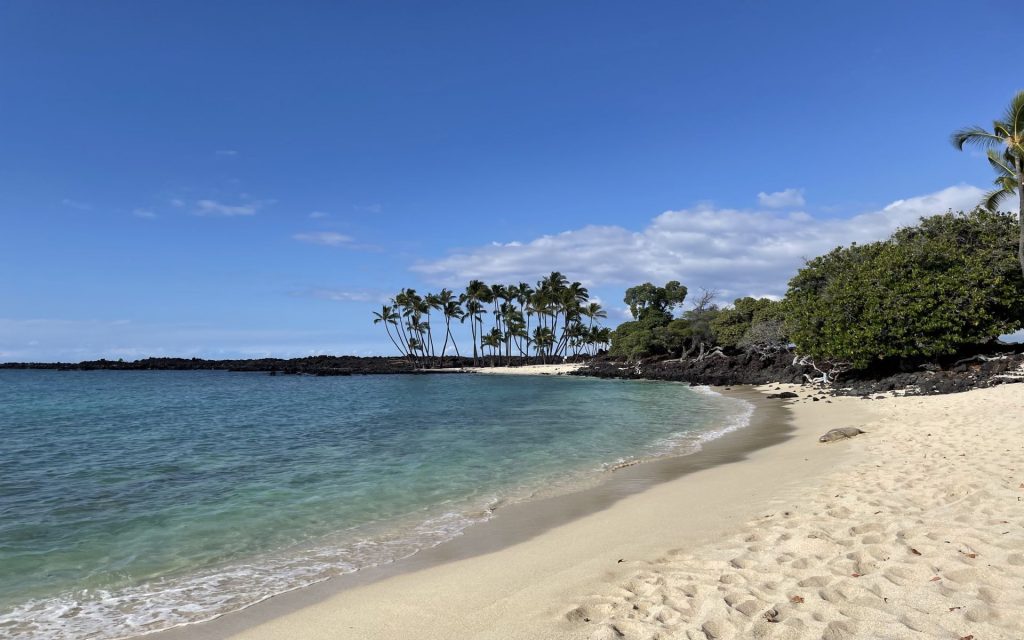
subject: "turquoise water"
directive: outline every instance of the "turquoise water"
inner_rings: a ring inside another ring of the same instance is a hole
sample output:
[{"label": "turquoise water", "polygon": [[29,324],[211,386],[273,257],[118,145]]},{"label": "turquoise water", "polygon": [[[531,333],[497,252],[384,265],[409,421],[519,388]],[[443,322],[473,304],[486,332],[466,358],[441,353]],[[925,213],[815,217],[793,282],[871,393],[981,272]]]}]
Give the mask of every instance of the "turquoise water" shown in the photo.
[{"label": "turquoise water", "polygon": [[0,637],[118,638],[205,619],[331,576],[399,558],[449,539],[506,503],[594,483],[615,463],[693,449],[700,440],[741,423],[750,410],[737,401],[674,384],[555,377],[440,375],[319,378],[219,372],[0,371]]}]

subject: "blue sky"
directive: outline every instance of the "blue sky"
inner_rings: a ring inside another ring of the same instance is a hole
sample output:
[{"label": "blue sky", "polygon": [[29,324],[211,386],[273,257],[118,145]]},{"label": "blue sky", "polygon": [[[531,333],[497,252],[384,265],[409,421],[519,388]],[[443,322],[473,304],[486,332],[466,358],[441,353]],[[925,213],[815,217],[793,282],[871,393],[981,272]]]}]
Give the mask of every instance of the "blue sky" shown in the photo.
[{"label": "blue sky", "polygon": [[1023,83],[1004,61],[1019,58],[1019,35],[1013,21],[998,22],[1006,3],[916,2],[644,2],[387,2],[14,2],[0,4],[0,341],[0,361],[177,355],[217,357],[389,352],[390,343],[369,318],[382,299],[406,285],[423,291],[462,284],[471,277],[517,282],[556,269],[586,283],[620,320],[622,290],[644,280],[670,279],[735,295],[778,295],[801,260],[843,243],[879,238],[922,215],[971,206],[991,178],[984,160],[951,148],[947,135],[964,124],[989,124]]}]

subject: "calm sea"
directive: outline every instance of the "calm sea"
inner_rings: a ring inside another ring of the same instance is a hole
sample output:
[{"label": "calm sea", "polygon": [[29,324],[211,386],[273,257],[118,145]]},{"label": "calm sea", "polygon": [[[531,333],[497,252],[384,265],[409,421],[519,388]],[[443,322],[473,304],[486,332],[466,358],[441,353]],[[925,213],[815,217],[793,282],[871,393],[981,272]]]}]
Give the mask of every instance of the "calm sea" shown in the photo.
[{"label": "calm sea", "polygon": [[597,483],[616,463],[696,450],[701,440],[744,424],[751,410],[745,403],[676,384],[533,376],[409,375],[321,378],[221,372],[73,372],[0,370],[0,637],[65,638],[119,638],[206,619],[331,576],[398,559],[454,537],[504,504]]}]

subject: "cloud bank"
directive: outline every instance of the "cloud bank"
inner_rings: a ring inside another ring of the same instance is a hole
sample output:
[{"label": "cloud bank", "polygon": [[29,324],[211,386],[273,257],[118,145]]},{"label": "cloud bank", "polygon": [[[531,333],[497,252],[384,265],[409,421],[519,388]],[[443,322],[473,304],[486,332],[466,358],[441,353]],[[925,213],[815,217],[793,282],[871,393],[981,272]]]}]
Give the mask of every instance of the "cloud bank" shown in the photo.
[{"label": "cloud bank", "polygon": [[[709,205],[662,213],[638,232],[619,226],[588,226],[523,242],[495,243],[416,264],[411,268],[433,282],[444,284],[462,283],[474,278],[499,282],[534,281],[555,269],[591,287],[680,280],[689,286],[719,289],[726,300],[740,295],[779,296],[785,292],[787,282],[804,261],[839,246],[883,239],[900,227],[916,223],[919,218],[952,210],[970,210],[979,202],[983,191],[971,185],[958,185],[925,195],[895,201],[879,210],[841,219],[819,218],[797,211],[719,209]],[[781,201],[780,193],[765,194],[773,204]],[[798,200],[789,194],[790,203]]]}]

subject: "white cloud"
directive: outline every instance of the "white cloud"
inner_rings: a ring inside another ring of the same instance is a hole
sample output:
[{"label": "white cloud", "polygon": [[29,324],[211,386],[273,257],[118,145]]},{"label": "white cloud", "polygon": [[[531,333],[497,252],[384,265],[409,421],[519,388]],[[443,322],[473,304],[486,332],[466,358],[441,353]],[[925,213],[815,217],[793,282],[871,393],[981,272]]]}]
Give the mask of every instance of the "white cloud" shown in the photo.
[{"label": "white cloud", "polygon": [[365,290],[357,290],[318,288],[307,291],[297,292],[293,295],[306,296],[327,300],[345,302],[375,302],[386,303],[392,296],[381,291]]},{"label": "white cloud", "polygon": [[133,210],[133,215],[141,218],[152,219],[158,217],[156,213],[152,211],[147,209],[138,208]]},{"label": "white cloud", "polygon": [[91,204],[86,203],[66,198],[61,201],[61,204],[67,207],[79,210],[86,211],[94,209]]},{"label": "white cloud", "polygon": [[326,232],[320,232],[298,233],[293,235],[293,239],[303,242],[337,247],[342,246],[351,246],[353,239],[349,236],[335,232],[324,231]]},{"label": "white cloud", "polygon": [[805,204],[804,189],[790,188],[785,189],[786,190],[771,193],[761,192],[758,195],[758,201],[761,206],[771,208],[782,208],[798,206],[802,206]]},{"label": "white cloud", "polygon": [[312,211],[308,216],[309,218],[314,219],[321,219],[330,217],[330,214],[322,211]]},{"label": "white cloud", "polygon": [[627,286],[644,281],[664,282],[676,278],[691,287],[717,288],[726,300],[739,295],[780,295],[785,292],[787,282],[804,261],[841,245],[884,239],[899,227],[913,224],[921,217],[953,210],[971,210],[980,199],[983,190],[967,185],[958,185],[927,195],[895,201],[884,208],[844,219],[819,219],[802,212],[719,209],[705,203],[690,209],[663,212],[638,232],[618,226],[588,226],[523,242],[494,243],[413,266],[413,270],[440,284],[453,284],[477,278],[487,281],[533,281],[556,269],[592,288],[607,285]]},{"label": "white cloud", "polygon": [[255,215],[259,209],[263,207],[265,203],[257,201],[236,205],[225,204],[214,200],[204,199],[196,202],[195,214],[203,216],[221,216],[230,217]]}]

